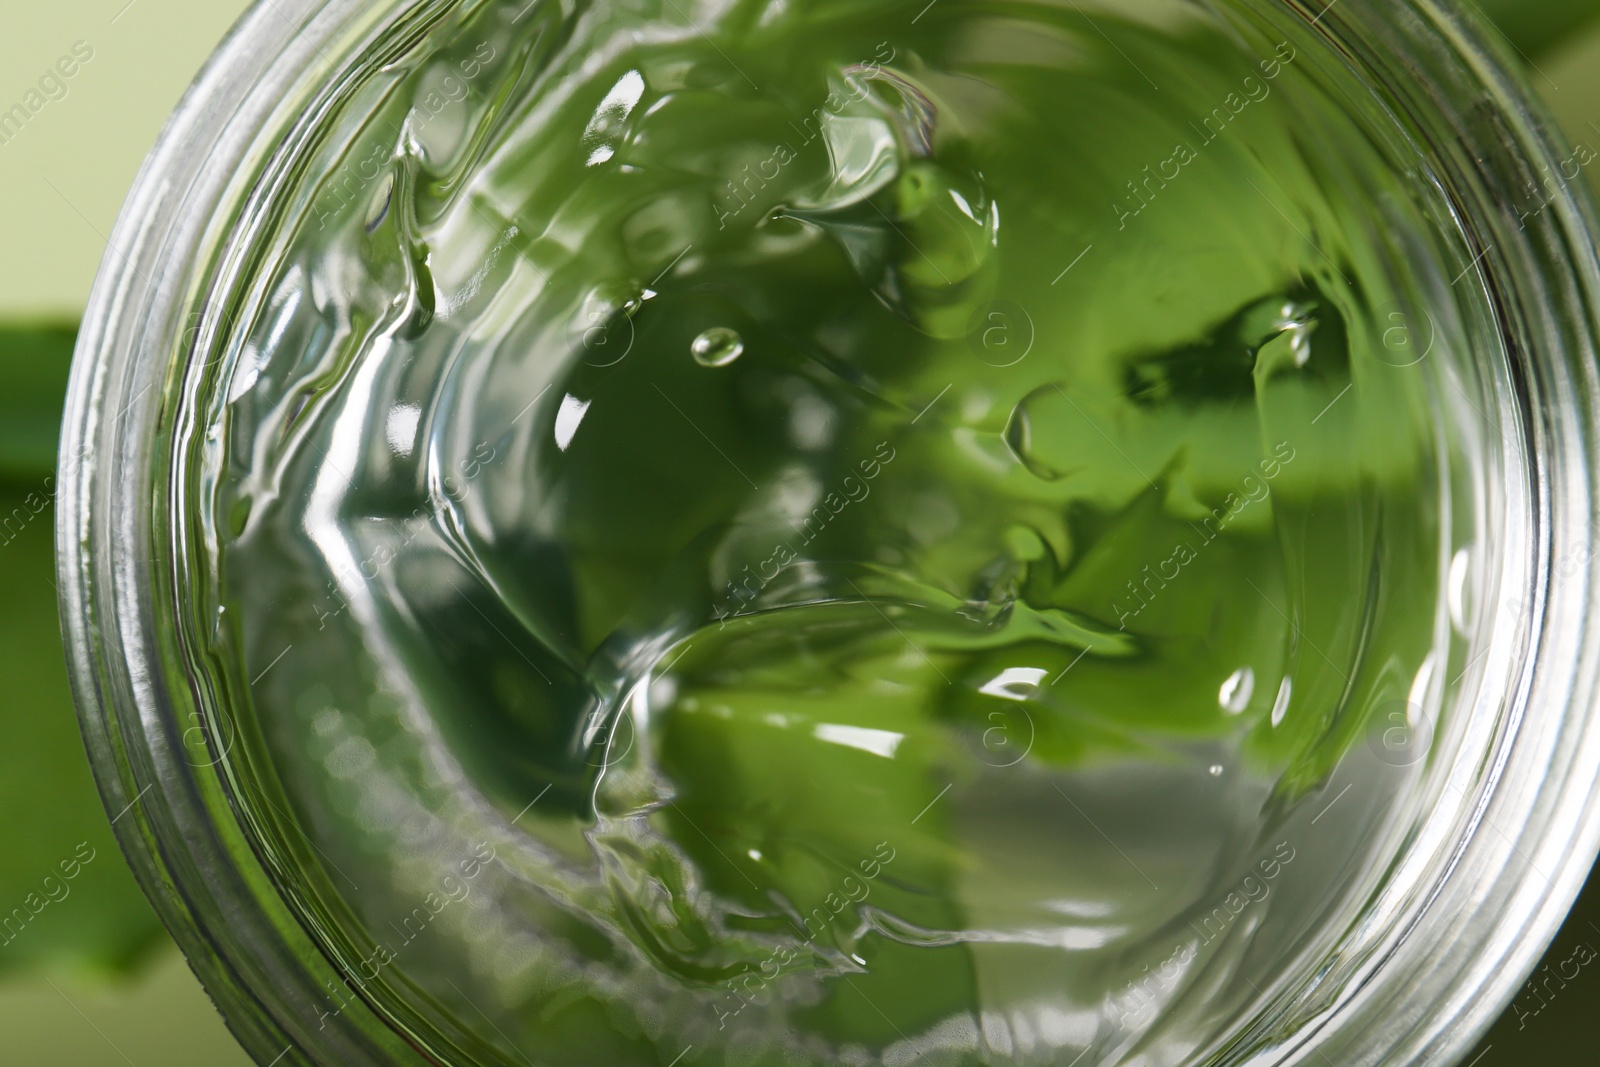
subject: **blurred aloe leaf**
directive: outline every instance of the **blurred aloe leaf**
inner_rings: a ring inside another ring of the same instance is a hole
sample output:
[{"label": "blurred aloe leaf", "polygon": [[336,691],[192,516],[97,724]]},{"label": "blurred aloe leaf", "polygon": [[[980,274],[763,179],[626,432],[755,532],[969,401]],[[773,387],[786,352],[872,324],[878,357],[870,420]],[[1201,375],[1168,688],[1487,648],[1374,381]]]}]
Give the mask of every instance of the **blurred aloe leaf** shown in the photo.
[{"label": "blurred aloe leaf", "polygon": [[0,480],[38,481],[55,469],[57,443],[70,362],[77,331],[75,323],[0,324]]},{"label": "blurred aloe leaf", "polygon": [[87,766],[68,685],[57,619],[53,550],[56,448],[76,327],[66,323],[0,326],[0,586],[7,594],[0,616],[0,676],[6,680],[6,714],[0,717],[0,811],[9,815],[0,832],[0,976],[43,967],[116,971],[161,940],[161,929],[121,857]]},{"label": "blurred aloe leaf", "polygon": [[0,975],[48,966],[105,971],[123,969],[160,940],[162,930],[124,863],[89,772],[70,695],[56,617],[53,552],[55,480],[47,473],[27,482],[9,478],[0,487],[0,586],[7,594],[0,615],[0,677],[5,677],[7,714],[0,716],[0,810],[7,814],[0,837]]},{"label": "blurred aloe leaf", "polygon": [[1575,32],[1600,16],[1600,0],[1475,0],[1463,0],[1464,7],[1474,7],[1496,25],[1526,59],[1560,46],[1572,38]]}]

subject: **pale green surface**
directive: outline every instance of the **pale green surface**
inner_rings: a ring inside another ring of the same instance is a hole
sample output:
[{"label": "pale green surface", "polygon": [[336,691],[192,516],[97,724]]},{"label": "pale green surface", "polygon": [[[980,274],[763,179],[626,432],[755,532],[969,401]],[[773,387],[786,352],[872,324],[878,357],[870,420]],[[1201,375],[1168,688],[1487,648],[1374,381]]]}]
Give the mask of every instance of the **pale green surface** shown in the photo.
[{"label": "pale green surface", "polygon": [[247,1067],[251,1062],[234,1041],[175,950],[168,950],[135,981],[117,986],[91,985],[54,977],[54,989],[45,978],[0,985],[0,1066],[12,1067]]},{"label": "pale green surface", "polygon": [[58,59],[83,40],[95,55],[68,83],[65,97],[48,103],[9,143],[0,143],[0,203],[13,206],[0,212],[0,314],[79,316],[126,191],[166,117],[204,59],[246,5],[240,0],[129,0],[76,0],[70,3],[6,3],[0,37],[0,113],[21,101]]}]

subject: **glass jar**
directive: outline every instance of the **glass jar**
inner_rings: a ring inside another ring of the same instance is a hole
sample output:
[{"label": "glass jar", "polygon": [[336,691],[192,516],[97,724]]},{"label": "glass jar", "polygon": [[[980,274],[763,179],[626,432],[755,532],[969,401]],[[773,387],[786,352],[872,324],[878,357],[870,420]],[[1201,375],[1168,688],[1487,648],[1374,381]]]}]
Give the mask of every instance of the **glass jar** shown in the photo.
[{"label": "glass jar", "polygon": [[[1600,746],[1591,724],[1598,638],[1585,621],[1593,578],[1596,297],[1595,220],[1565,151],[1511,66],[1450,3],[1347,0],[1325,6],[1243,0],[1222,6],[1236,25],[1282,36],[1306,65],[1340,86],[1346,107],[1411,177],[1437,191],[1434,221],[1453,261],[1426,301],[1380,309],[1383,343],[1397,369],[1432,360],[1452,531],[1439,566],[1457,649],[1417,684],[1420,695],[1354,751],[1370,765],[1409,773],[1404,823],[1337,931],[1301,952],[1225,1031],[1163,1062],[1384,1064],[1445,1062],[1465,1051],[1511,997],[1573,901],[1600,841],[1595,775]],[[106,805],[141,883],[244,1046],[263,1064],[537,1063],[547,1054],[519,1043],[464,991],[454,1007],[416,985],[351,915],[359,890],[321,846],[314,812],[289,813],[249,693],[292,649],[218,662],[196,605],[204,602],[201,559],[214,530],[181,506],[213,473],[195,458],[221,447],[196,404],[220,373],[237,373],[246,329],[235,312],[238,287],[283,246],[286,212],[311,210],[289,192],[353,132],[351,102],[484,4],[269,0],[243,18],[182,103],[138,179],[114,233],[80,340],[63,447],[59,537],[62,610],[84,732]],[[698,1063],[722,1027],[688,1028],[681,1053]],[[1012,365],[980,329],[974,350],[993,367]],[[488,847],[452,875],[462,887],[495,852]],[[1335,774],[1313,825],[1345,797]],[[510,840],[524,811],[495,824]]]}]

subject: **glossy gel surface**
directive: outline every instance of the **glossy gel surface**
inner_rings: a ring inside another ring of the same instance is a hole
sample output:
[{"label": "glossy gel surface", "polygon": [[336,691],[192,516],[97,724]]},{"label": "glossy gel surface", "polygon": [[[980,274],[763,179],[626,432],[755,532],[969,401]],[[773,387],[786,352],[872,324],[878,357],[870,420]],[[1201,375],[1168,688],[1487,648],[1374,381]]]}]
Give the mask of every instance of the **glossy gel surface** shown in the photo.
[{"label": "glossy gel surface", "polygon": [[348,978],[327,991],[329,1017],[365,999],[442,1061],[567,1067],[1211,1063],[1272,1040],[1260,1013],[1334,950],[1398,847],[1448,673],[1451,427],[1439,378],[1452,322],[1413,311],[1450,286],[1441,209],[1422,165],[1320,44],[1244,5],[781,0],[717,3],[465,3],[351,85],[234,303],[238,326],[205,396],[188,492],[209,657],[231,675],[229,752],[286,894]]}]

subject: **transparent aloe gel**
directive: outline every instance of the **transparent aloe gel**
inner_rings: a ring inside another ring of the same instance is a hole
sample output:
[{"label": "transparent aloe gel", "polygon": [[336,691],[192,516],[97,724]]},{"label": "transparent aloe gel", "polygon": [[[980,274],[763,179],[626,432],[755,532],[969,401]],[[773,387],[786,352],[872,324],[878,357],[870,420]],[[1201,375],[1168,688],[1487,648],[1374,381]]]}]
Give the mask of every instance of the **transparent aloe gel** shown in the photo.
[{"label": "transparent aloe gel", "polygon": [[1197,1063],[1263,1035],[1246,1024],[1347,929],[1403,839],[1460,646],[1446,593],[1456,549],[1457,422],[1441,367],[1472,347],[1450,302],[1481,299],[1457,272],[1440,192],[1331,58],[1231,5],[1151,4],[1114,9],[941,2],[747,5],[693,19],[627,4],[471,4],[421,37],[350,95],[232,308],[236,342],[200,400],[186,494],[211,660],[237,664],[234,760],[250,814],[283,848],[267,858],[341,966],[322,1010],[333,1018],[359,998],[485,1062],[634,1065]]}]

